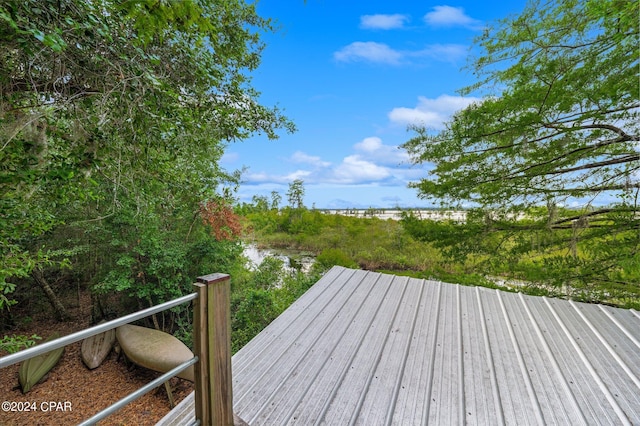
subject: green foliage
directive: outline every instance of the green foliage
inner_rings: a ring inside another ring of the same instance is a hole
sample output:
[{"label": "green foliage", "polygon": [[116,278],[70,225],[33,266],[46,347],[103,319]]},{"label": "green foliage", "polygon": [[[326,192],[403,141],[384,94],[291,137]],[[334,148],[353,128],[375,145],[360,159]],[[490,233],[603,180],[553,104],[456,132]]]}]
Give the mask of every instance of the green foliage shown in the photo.
[{"label": "green foliage", "polygon": [[[206,200],[228,198],[240,175],[219,169],[218,162],[228,143],[260,132],[276,139],[278,129],[294,130],[293,125],[277,110],[257,103],[259,93],[251,86],[248,74],[258,66],[261,49],[260,32],[272,30],[270,20],[259,17],[254,6],[240,1],[216,0],[170,2],[151,0],[141,2],[58,0],[9,0],[0,4],[0,310],[12,303],[10,295],[18,279],[27,277],[35,268],[56,270],[67,257],[91,284],[99,284],[100,290],[122,292],[146,303],[181,294],[198,273],[211,273],[214,267],[231,267],[234,249],[210,242],[201,222],[200,208]],[[217,224],[214,212],[209,211],[209,223]],[[86,256],[76,250],[82,246]]]},{"label": "green foliage", "polygon": [[402,221],[403,227],[416,239],[430,243],[439,248],[446,257],[458,262],[468,262],[475,259],[474,268],[476,272],[494,276],[502,276],[529,282],[528,292],[542,291],[546,294],[561,294],[585,301],[606,301],[610,303],[620,303],[615,300],[638,298],[640,294],[638,275],[638,251],[628,251],[629,247],[637,246],[638,232],[618,232],[612,235],[607,232],[607,228],[579,226],[574,225],[565,229],[548,229],[547,215],[539,208],[517,221],[488,217],[469,211],[467,223],[461,224],[420,220],[412,216],[405,216]]},{"label": "green foliage", "polygon": [[255,196],[255,194],[252,198],[253,204],[254,205],[256,210],[259,211],[267,211],[269,208],[269,202],[266,196]]},{"label": "green foliage", "polygon": [[298,235],[312,236],[319,235],[324,226],[323,221],[324,215],[317,211],[311,211],[304,209],[297,209],[285,208],[281,213],[279,227],[279,229],[291,234]]},{"label": "green foliage", "polygon": [[292,209],[300,209],[304,208],[304,202],[303,202],[305,190],[303,181],[299,179],[295,179],[292,183],[289,184],[289,188],[287,193],[287,197],[289,205]]},{"label": "green foliage", "polygon": [[272,191],[271,194],[271,209],[277,210],[279,209],[279,205],[282,199],[281,195],[276,191]]},{"label": "green foliage", "polygon": [[459,262],[464,262],[468,255],[478,251],[478,245],[487,243],[487,239],[475,238],[482,229],[480,224],[469,221],[464,224],[448,220],[437,221],[429,220],[422,220],[416,217],[413,214],[409,213],[403,215],[401,223],[406,232],[419,241],[429,242],[439,249],[447,256]]},{"label": "green foliage", "polygon": [[418,269],[433,268],[441,259],[441,254],[430,246],[419,242],[407,235],[399,223],[391,220],[385,221],[375,218],[359,218],[325,214],[319,211],[302,210],[299,216],[292,217],[290,209],[285,208],[280,212],[252,212],[245,216],[256,239],[266,246],[298,249],[318,254],[317,267],[322,269],[336,264],[351,267],[363,267],[367,269]]},{"label": "green foliage", "polygon": [[[639,233],[626,231],[609,234],[607,227],[586,227],[578,220],[563,228],[550,229],[549,224],[558,214],[567,217],[579,217],[575,211],[549,206],[533,208],[516,217],[509,214],[487,213],[481,209],[467,210],[467,222],[421,220],[408,211],[400,221],[327,215],[317,212],[304,212],[294,234],[285,226],[256,226],[257,223],[275,223],[286,220],[287,212],[252,212],[245,216],[253,232],[252,237],[264,246],[304,250],[317,253],[316,266],[318,273],[334,265],[410,274],[414,276],[470,285],[478,285],[494,288],[507,288],[494,282],[498,280],[512,281],[516,289],[527,293],[570,297],[589,302],[598,301],[632,308],[640,299],[638,251],[629,251],[628,247],[638,244]],[[628,215],[613,210],[606,220],[624,221],[634,220]]]},{"label": "green foliage", "polygon": [[260,289],[251,289],[238,300],[233,308],[234,313],[232,321],[232,349],[234,353],[236,352],[270,323],[278,314],[273,295],[266,290]]},{"label": "green foliage", "polygon": [[232,319],[232,347],[234,353],[241,348],[285,310],[318,280],[320,276],[320,272],[305,274],[301,272],[288,272],[283,269],[283,261],[274,257],[267,257],[258,267],[255,271],[236,275],[232,280],[232,299],[231,303]]},{"label": "green foliage", "polygon": [[328,248],[321,251],[316,258],[316,263],[319,267],[323,268],[328,269],[335,265],[342,266],[349,268],[356,268],[358,267],[357,263],[352,260],[348,255],[341,250],[336,248]]},{"label": "green foliage", "polygon": [[484,53],[471,65],[480,79],[477,84],[462,91],[483,90],[485,97],[455,115],[444,131],[432,136],[427,129],[416,129],[418,135],[404,145],[418,162],[435,162],[432,178],[423,180],[414,185],[424,196],[451,203],[470,201],[492,208],[508,207],[516,211],[553,200],[608,195],[621,197],[621,208],[628,208],[640,186],[635,176],[640,158],[636,143],[639,139],[637,84],[639,20],[619,18],[638,15],[638,2],[610,0],[605,2],[562,1],[543,4],[531,3],[519,17],[504,19],[477,40]]},{"label": "green foliage", "polygon": [[[404,145],[418,163],[435,163],[431,176],[413,184],[423,197],[440,201],[444,205],[470,205],[478,207],[464,225],[405,222],[405,227],[417,237],[435,243],[446,254],[462,260],[467,255],[491,256],[493,264],[512,273],[522,272],[524,267],[537,278],[558,285],[592,287],[615,285],[619,282],[638,285],[631,266],[640,248],[639,183],[640,159],[640,104],[637,97],[639,56],[637,40],[640,34],[637,2],[612,0],[583,2],[573,1],[531,2],[520,16],[506,18],[490,28],[476,41],[483,51],[471,66],[478,77],[478,83],[463,90],[463,95],[478,91],[484,97],[456,114],[443,131],[435,134],[424,128],[415,128],[416,136]],[[577,205],[575,209],[561,209],[558,205]]]},{"label": "green foliage", "polygon": [[5,335],[0,341],[0,351],[4,351],[11,354],[30,347],[36,344],[36,340],[41,340],[41,338],[35,334],[31,335],[32,336],[16,335],[9,336]]},{"label": "green foliage", "polygon": [[[137,302],[140,309],[182,296],[192,291],[192,284],[196,277],[214,272],[222,272],[233,274],[242,267],[241,253],[242,247],[238,241],[217,240],[210,236],[207,228],[197,219],[195,223],[181,222],[176,218],[165,215],[148,214],[135,216],[125,220],[124,216],[105,219],[100,230],[105,235],[97,235],[99,240],[104,242],[104,250],[109,250],[109,255],[104,259],[98,273],[99,279],[94,288],[101,294],[120,293]],[[158,326],[168,332],[177,331],[188,343],[189,327],[191,315],[187,304],[159,314]]]},{"label": "green foliage", "polygon": [[282,279],[284,262],[280,259],[272,256],[267,256],[261,263],[253,275],[254,286],[259,289],[266,290],[272,289],[276,287],[280,284]]}]

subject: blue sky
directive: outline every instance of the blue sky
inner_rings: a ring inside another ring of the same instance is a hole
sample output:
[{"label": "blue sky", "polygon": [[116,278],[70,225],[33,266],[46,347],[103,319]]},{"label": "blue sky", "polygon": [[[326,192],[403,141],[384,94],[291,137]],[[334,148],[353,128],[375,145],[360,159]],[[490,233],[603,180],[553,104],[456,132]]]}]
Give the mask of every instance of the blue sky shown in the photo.
[{"label": "blue sky", "polygon": [[267,106],[278,105],[299,129],[291,135],[281,131],[281,138],[271,142],[264,136],[257,136],[229,146],[221,164],[229,170],[246,168],[238,195],[241,201],[250,201],[253,195],[269,195],[275,190],[285,197],[289,185],[295,178],[304,180],[306,206],[319,208],[428,207],[407,184],[427,175],[430,165],[412,166],[406,152],[397,147],[413,136],[407,129],[408,124],[420,123],[437,130],[453,112],[474,100],[473,96],[461,97],[455,91],[475,81],[470,71],[464,70],[474,37],[495,20],[518,13],[525,7],[525,0],[435,2],[400,0],[395,1],[263,0],[258,3],[259,15],[275,19],[281,29],[262,38],[266,44],[261,65],[252,75],[253,86],[261,93],[260,102]]}]

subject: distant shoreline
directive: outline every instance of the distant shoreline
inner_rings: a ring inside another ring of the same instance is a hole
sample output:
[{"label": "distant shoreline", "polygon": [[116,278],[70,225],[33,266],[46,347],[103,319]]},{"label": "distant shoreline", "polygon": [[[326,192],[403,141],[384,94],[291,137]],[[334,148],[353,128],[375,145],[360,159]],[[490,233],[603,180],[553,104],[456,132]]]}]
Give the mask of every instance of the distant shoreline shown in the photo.
[{"label": "distant shoreline", "polygon": [[403,213],[410,212],[421,219],[438,220],[452,220],[456,222],[466,222],[467,211],[463,210],[455,210],[419,208],[394,208],[390,209],[378,208],[370,208],[368,209],[314,209],[325,214],[333,214],[352,217],[370,218],[374,217],[385,220],[391,219],[394,220],[400,220]]}]

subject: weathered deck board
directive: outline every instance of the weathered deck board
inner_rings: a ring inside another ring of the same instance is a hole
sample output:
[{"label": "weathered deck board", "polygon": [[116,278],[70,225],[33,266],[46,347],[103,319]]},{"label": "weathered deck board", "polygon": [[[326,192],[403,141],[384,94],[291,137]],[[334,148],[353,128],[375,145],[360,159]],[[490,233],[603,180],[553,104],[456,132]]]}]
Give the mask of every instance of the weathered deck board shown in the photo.
[{"label": "weathered deck board", "polygon": [[[234,411],[251,425],[298,424],[395,424],[399,425],[428,424],[640,424],[640,314],[636,311],[429,281],[334,267],[294,304],[233,357]],[[187,425],[193,420],[193,399],[191,395],[158,424],[163,425]]]}]

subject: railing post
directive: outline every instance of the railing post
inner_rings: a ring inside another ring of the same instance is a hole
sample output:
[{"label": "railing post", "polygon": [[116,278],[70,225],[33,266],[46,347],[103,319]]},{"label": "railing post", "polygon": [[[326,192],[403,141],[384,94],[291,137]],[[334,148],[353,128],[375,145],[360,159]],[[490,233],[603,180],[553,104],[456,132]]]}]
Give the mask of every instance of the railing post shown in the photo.
[{"label": "railing post", "polygon": [[[206,303],[205,309],[198,308],[199,315],[206,316],[206,321],[198,317],[198,326],[206,322],[206,333],[199,332],[199,351],[206,351],[205,357],[200,359],[203,365],[208,364],[199,372],[204,373],[200,385],[196,380],[196,411],[200,405],[204,417],[201,421],[205,424],[220,426],[234,424],[232,393],[231,346],[230,294],[230,275],[217,273],[197,278],[197,280],[206,290]],[[198,389],[203,396],[198,402]]]},{"label": "railing post", "polygon": [[194,353],[198,356],[199,360],[194,366],[195,380],[195,417],[200,420],[200,424],[204,426],[211,424],[210,420],[209,393],[209,375],[207,327],[207,285],[200,283],[193,283],[193,289],[199,296],[194,302],[193,338],[194,340]]}]

